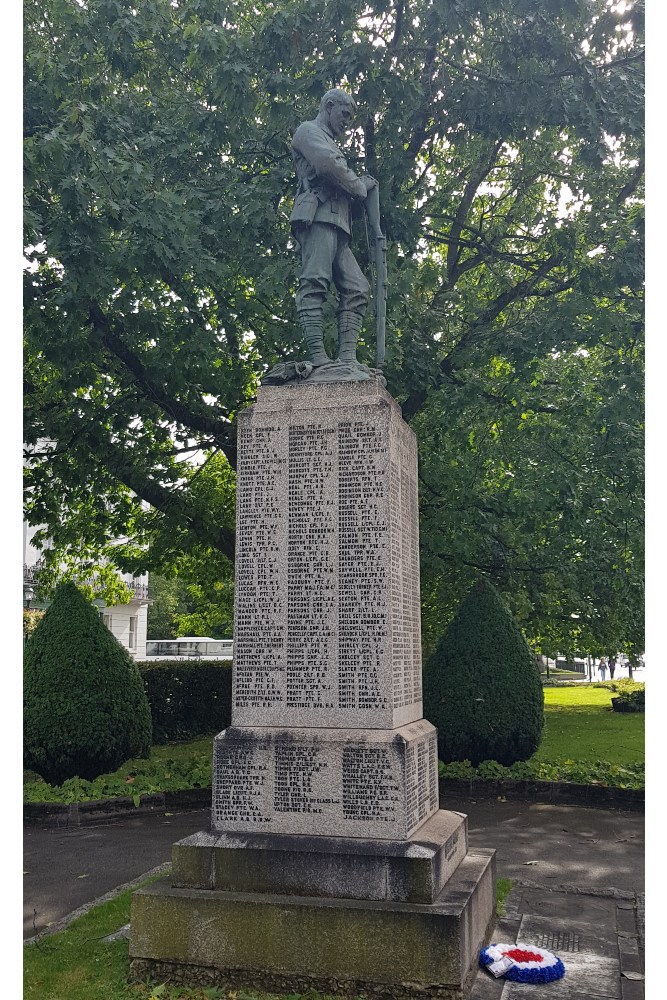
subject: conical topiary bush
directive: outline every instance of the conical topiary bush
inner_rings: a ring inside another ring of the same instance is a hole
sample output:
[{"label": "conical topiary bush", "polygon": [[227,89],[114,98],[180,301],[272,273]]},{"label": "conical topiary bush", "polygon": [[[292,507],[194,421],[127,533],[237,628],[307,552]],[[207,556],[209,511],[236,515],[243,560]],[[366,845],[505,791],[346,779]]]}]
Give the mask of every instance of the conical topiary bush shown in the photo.
[{"label": "conical topiary bush", "polygon": [[24,766],[36,771],[52,784],[58,784],[74,775],[90,780],[103,773],[114,770],[131,757],[149,755],[151,742],[151,714],[138,666],[102,622],[97,611],[72,582],[58,586],[51,605],[26,644],[24,664]]},{"label": "conical topiary bush", "polygon": [[493,760],[506,765],[529,758],[539,746],[544,723],[543,692],[536,662],[522,634],[495,588],[483,579],[475,585],[461,604],[453,621],[443,635],[424,669],[424,717],[437,727],[439,757],[445,762],[469,760],[475,765],[485,760]]}]

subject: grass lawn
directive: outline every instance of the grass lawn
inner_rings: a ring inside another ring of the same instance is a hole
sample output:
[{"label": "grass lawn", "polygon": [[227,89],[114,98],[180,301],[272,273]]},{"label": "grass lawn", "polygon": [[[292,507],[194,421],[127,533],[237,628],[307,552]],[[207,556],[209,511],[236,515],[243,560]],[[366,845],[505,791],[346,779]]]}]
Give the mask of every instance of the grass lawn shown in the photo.
[{"label": "grass lawn", "polygon": [[544,688],[545,708],[545,729],[542,744],[532,759],[538,761],[558,761],[571,760],[592,762],[601,760],[620,765],[644,762],[644,727],[645,717],[643,713],[617,713],[610,711],[613,692],[608,688],[582,684],[572,687]]},{"label": "grass lawn", "polygon": [[[108,902],[96,907],[61,932],[44,938],[39,943],[24,946],[24,1000],[171,1000],[328,1000],[320,994],[292,994],[288,997],[242,990],[230,992],[217,988],[195,989],[146,983],[128,984],[126,980],[129,964],[129,951],[127,939],[104,943],[102,938],[115,932],[129,922],[132,891],[128,891]],[[497,913],[503,915],[505,902],[512,884],[510,880],[499,879]]]}]

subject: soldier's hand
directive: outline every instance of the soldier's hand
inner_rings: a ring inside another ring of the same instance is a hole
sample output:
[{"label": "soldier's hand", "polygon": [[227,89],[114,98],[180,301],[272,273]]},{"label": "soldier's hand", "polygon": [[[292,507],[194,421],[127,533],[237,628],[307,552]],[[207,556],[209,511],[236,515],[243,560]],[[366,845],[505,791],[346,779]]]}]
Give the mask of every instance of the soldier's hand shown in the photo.
[{"label": "soldier's hand", "polygon": [[366,187],[367,194],[371,190],[378,185],[378,181],[370,175],[364,174],[360,178]]}]

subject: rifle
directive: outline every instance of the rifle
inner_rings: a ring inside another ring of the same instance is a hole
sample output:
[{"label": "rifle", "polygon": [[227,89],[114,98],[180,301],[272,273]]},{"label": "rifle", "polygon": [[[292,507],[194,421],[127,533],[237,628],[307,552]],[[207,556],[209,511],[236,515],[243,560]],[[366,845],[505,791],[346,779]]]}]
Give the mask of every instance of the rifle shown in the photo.
[{"label": "rifle", "polygon": [[372,235],[373,251],[376,273],[375,301],[376,317],[376,369],[381,370],[384,364],[385,356],[386,310],[387,278],[387,247],[386,238],[382,233],[380,223],[379,186],[377,183],[368,193],[364,203]]}]

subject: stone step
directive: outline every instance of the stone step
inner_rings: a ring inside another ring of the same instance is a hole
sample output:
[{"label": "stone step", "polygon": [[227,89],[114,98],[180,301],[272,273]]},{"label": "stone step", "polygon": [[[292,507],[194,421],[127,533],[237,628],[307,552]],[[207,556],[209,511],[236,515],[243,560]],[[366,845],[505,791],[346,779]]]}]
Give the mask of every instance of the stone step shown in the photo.
[{"label": "stone step", "polygon": [[433,903],[468,852],[467,817],[459,813],[440,810],[425,823],[407,840],[393,841],[277,834],[220,834],[201,832],[177,842],[172,849],[172,886],[180,888],[218,889],[235,892],[253,892],[373,900]]},{"label": "stone step", "polygon": [[433,904],[349,900],[172,887],[166,879],[141,889],[133,895],[130,938],[131,977],[135,982],[147,977],[200,986],[215,985],[232,990],[241,987],[279,993],[316,990],[341,998],[358,994],[402,1000],[424,997],[460,1000],[467,996],[478,967],[479,951],[487,942],[493,924],[495,901],[495,850],[468,854]]}]

